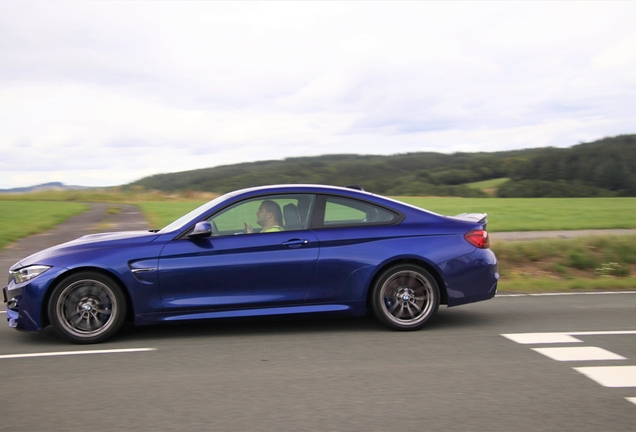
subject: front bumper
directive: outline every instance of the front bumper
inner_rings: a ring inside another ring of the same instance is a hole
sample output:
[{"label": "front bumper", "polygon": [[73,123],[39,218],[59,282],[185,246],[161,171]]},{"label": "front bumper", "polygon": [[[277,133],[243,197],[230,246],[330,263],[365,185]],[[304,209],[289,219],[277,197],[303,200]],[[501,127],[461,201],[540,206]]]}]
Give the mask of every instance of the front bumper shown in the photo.
[{"label": "front bumper", "polygon": [[21,289],[19,294],[13,290],[9,291],[7,286],[2,289],[3,295],[3,299],[6,306],[6,314],[9,327],[13,328],[17,328],[18,321],[19,311],[18,307],[21,296]]},{"label": "front bumper", "polygon": [[43,304],[46,293],[50,288],[55,279],[65,271],[65,268],[57,268],[53,267],[43,274],[20,284],[16,284],[14,279],[10,280],[7,286],[2,289],[7,312],[6,313],[9,326],[20,330],[40,332],[47,324]]}]

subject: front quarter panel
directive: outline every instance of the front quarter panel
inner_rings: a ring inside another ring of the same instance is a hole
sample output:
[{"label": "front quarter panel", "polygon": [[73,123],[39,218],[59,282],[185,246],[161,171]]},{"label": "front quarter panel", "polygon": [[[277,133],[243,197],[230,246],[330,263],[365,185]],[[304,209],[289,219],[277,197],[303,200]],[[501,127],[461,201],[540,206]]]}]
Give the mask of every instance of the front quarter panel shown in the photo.
[{"label": "front quarter panel", "polygon": [[[48,323],[47,310],[48,300],[54,287],[67,276],[82,271],[93,271],[105,273],[119,281],[125,295],[129,298],[134,315],[161,311],[161,304],[156,275],[157,258],[164,244],[161,240],[148,243],[134,243],[119,242],[114,244],[90,245],[83,245],[64,250],[64,253],[56,256],[49,254],[36,263],[52,267],[39,276],[18,286],[8,285],[14,290],[7,290],[8,297],[19,294],[19,309],[16,327],[20,329],[38,331]],[[133,269],[146,270],[139,273],[133,273]]]},{"label": "front quarter panel", "polygon": [[71,273],[86,270],[103,271],[120,281],[131,301],[134,314],[157,312],[161,310],[161,302],[157,279],[157,273],[158,257],[164,245],[162,241],[155,241],[151,243],[131,245],[121,244],[112,247],[86,250],[80,252],[75,256],[67,256],[58,263],[53,260],[55,265],[62,265],[66,267],[67,271],[64,276]]}]

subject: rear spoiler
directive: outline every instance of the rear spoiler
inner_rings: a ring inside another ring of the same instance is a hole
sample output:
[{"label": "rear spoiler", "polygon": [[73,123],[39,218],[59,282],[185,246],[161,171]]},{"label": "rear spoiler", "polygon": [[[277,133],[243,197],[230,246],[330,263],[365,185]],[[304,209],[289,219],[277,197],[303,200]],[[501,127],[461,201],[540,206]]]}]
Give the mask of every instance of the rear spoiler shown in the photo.
[{"label": "rear spoiler", "polygon": [[453,216],[451,216],[452,218],[472,222],[479,223],[484,225],[484,229],[486,229],[487,222],[487,213],[473,213],[469,214],[467,213],[463,213]]}]

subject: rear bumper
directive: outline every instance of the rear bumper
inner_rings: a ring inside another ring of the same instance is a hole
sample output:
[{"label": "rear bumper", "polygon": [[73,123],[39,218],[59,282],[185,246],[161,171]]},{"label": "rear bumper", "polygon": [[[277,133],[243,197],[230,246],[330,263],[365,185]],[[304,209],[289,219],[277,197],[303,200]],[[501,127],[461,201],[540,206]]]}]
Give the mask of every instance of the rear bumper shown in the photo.
[{"label": "rear bumper", "polygon": [[446,262],[440,267],[446,276],[449,307],[486,300],[493,298],[496,294],[499,277],[498,263],[495,254],[489,249],[477,249],[470,254]]}]

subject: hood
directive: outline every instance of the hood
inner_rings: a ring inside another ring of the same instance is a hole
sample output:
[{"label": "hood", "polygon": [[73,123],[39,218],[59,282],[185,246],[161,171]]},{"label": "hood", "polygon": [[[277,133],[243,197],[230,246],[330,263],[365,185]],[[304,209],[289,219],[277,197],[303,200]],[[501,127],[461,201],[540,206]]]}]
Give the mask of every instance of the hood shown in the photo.
[{"label": "hood", "polygon": [[26,266],[34,264],[46,264],[53,259],[71,254],[80,253],[88,250],[93,251],[100,249],[105,249],[126,246],[126,247],[150,242],[159,236],[157,233],[148,231],[127,231],[86,235],[74,240],[45,249],[27,257],[21,260],[13,266],[12,269]]}]

